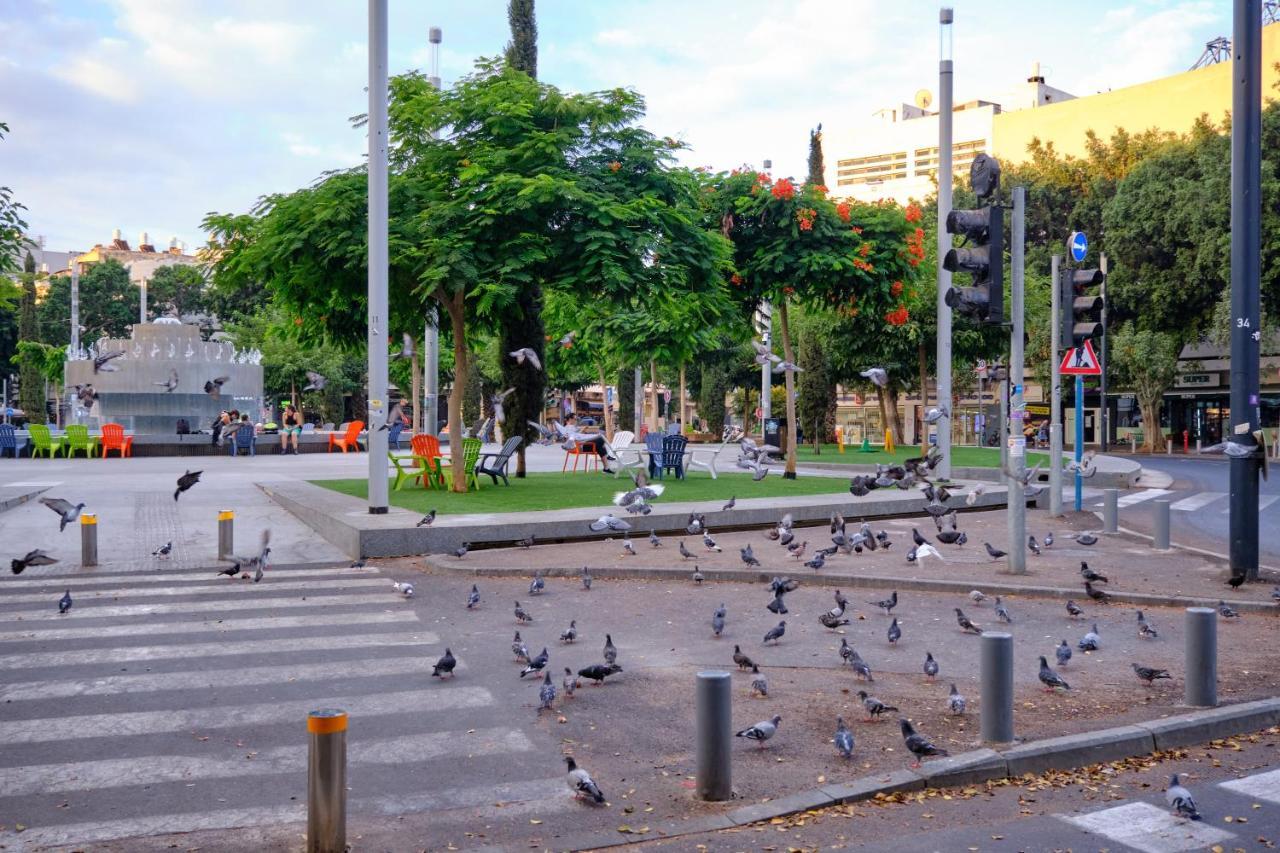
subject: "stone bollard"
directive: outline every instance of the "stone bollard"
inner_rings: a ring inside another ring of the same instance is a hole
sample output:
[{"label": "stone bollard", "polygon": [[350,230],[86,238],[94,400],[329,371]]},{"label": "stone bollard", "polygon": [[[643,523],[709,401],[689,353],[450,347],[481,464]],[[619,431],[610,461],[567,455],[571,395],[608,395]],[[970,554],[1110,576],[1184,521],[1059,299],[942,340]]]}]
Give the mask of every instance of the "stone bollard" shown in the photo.
[{"label": "stone bollard", "polygon": [[343,853],[346,849],[346,771],[347,759],[346,750],[347,712],[335,709],[310,711],[307,723],[310,740],[308,767],[307,853]]},{"label": "stone bollard", "polygon": [[1013,709],[1013,638],[1011,634],[1002,632],[985,632],[980,639],[980,685],[981,696],[980,715],[981,738],[985,743],[1008,743],[1014,740]]},{"label": "stone bollard", "polygon": [[1187,616],[1185,642],[1185,704],[1198,707],[1213,707],[1217,705],[1216,685],[1217,653],[1217,613],[1215,609],[1206,607],[1190,607],[1185,609]]},{"label": "stone bollard", "polygon": [[1104,490],[1104,511],[1103,515],[1104,525],[1104,533],[1113,534],[1118,533],[1118,494],[1119,490],[1113,488]]},{"label": "stone bollard", "polygon": [[699,799],[721,801],[730,799],[732,795],[731,751],[732,743],[731,696],[731,674],[723,671],[704,671],[696,674],[696,790]]},{"label": "stone bollard", "polygon": [[1166,500],[1156,500],[1152,502],[1154,517],[1153,549],[1168,550],[1170,546],[1170,502]]}]

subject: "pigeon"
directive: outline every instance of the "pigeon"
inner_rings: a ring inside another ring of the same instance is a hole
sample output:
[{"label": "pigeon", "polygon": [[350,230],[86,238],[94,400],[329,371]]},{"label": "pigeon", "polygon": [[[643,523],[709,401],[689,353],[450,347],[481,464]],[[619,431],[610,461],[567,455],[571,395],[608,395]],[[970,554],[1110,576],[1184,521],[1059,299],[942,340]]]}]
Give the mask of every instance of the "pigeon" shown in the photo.
[{"label": "pigeon", "polygon": [[772,353],[770,347],[760,342],[752,341],[752,345],[756,352],[754,361],[759,364],[777,363],[782,359]]},{"label": "pigeon", "polygon": [[948,708],[952,715],[963,715],[966,710],[966,700],[958,691],[954,683],[950,685],[950,693],[948,699]]},{"label": "pigeon", "polygon": [[900,724],[906,747],[917,759],[911,766],[920,767],[920,759],[933,756],[945,756],[950,755],[947,751],[935,745],[925,737],[917,733],[910,722],[904,718],[900,718]]},{"label": "pigeon", "polygon": [[114,372],[118,370],[118,366],[108,363],[115,359],[124,356],[125,350],[115,350],[106,352],[94,358],[93,363],[93,372],[96,374],[100,372]]},{"label": "pigeon", "polygon": [[695,585],[701,585],[705,579],[705,576],[700,572],[699,568],[695,563],[695,567],[691,577]]},{"label": "pigeon", "polygon": [[1240,617],[1240,613],[1226,603],[1221,599],[1218,603],[1217,607],[1219,615],[1226,619],[1232,619]]},{"label": "pigeon", "polygon": [[205,382],[203,387],[205,393],[217,399],[220,397],[221,391],[223,384],[230,380],[228,376],[221,376]]},{"label": "pigeon", "polygon": [[271,548],[269,546],[271,535],[270,529],[265,529],[262,534],[258,553],[246,556],[230,555],[226,558],[233,563],[232,568],[237,572],[247,572],[251,569],[257,570],[257,582],[260,578],[262,570],[266,567]]},{"label": "pigeon", "polygon": [[489,400],[492,413],[493,421],[498,424],[503,424],[505,421],[504,403],[507,397],[514,393],[516,389],[512,386],[498,394],[490,395]]},{"label": "pigeon", "polygon": [[584,566],[581,572],[581,580],[584,591],[590,591],[593,582],[593,578],[588,569],[588,567]]},{"label": "pigeon", "polygon": [[918,547],[931,543],[929,541],[919,533],[918,529],[913,527],[912,530],[912,535],[913,543]]},{"label": "pigeon", "polygon": [[1030,535],[1028,539],[1028,549],[1036,556],[1041,556],[1041,550],[1034,535]]},{"label": "pigeon", "polygon": [[1068,600],[1065,606],[1069,616],[1072,617],[1078,617],[1083,615],[1083,610],[1072,600]]},{"label": "pigeon", "polygon": [[871,381],[875,385],[882,388],[886,387],[888,383],[888,375],[886,370],[881,367],[873,367],[860,372],[861,376]]},{"label": "pigeon", "polygon": [[1153,685],[1155,679],[1171,679],[1172,678],[1167,670],[1154,668],[1143,666],[1137,663],[1132,663],[1132,667],[1136,675],[1141,679],[1147,682],[1148,685]]},{"label": "pigeon", "polygon": [[170,541],[151,552],[154,558],[161,559],[167,558],[172,554],[173,545],[172,541]]},{"label": "pigeon", "polygon": [[74,505],[64,499],[40,497],[39,501],[60,516],[60,532],[64,531],[67,524],[74,522],[79,515],[81,510],[86,504],[82,503]]},{"label": "pigeon", "polygon": [[754,556],[750,543],[748,545],[740,549],[740,553],[743,563],[750,567],[759,567],[762,563]]},{"label": "pigeon", "polygon": [[898,605],[898,595],[895,589],[891,594],[889,598],[876,602],[869,602],[875,607],[883,609],[886,615],[890,615],[891,611]]},{"label": "pigeon", "polygon": [[898,712],[899,708],[885,704],[875,696],[869,695],[866,691],[860,690],[857,694],[868,714],[868,719],[874,721],[882,714],[892,711]]},{"label": "pigeon", "polygon": [[1179,783],[1179,775],[1175,773],[1171,777],[1169,785],[1166,791],[1166,801],[1175,815],[1194,821],[1198,821],[1202,819],[1191,793]]},{"label": "pigeon", "polygon": [[684,560],[692,559],[694,556],[687,548],[682,539],[678,544],[678,552]]},{"label": "pigeon", "polygon": [[940,531],[937,536],[938,540],[945,544],[963,544],[967,539],[965,533],[953,530],[947,531]]},{"label": "pigeon", "polygon": [[831,612],[825,612],[819,615],[819,621],[825,627],[833,630],[842,626],[850,624],[850,620],[837,615],[833,616]]},{"label": "pigeon", "polygon": [[65,615],[72,607],[72,598],[69,589],[64,592],[64,596],[60,600],[58,606],[59,610],[59,614]]},{"label": "pigeon", "polygon": [[480,596],[477,585],[473,584],[469,593],[466,605],[467,609],[474,609],[480,602]]},{"label": "pigeon", "polygon": [[1055,650],[1057,662],[1060,667],[1068,664],[1072,657],[1072,651],[1066,640],[1062,639],[1060,644]]},{"label": "pigeon", "polygon": [[164,387],[167,393],[171,393],[175,390],[179,383],[179,378],[176,369],[171,368],[169,378],[163,381],[154,382],[150,383],[155,386]]},{"label": "pigeon", "polygon": [[708,531],[704,530],[703,535],[703,543],[705,548],[709,551],[719,553],[723,550],[720,546],[719,547]]},{"label": "pigeon", "polygon": [[225,569],[219,570],[215,575],[225,575],[231,578],[240,572],[240,565],[233,565]]},{"label": "pigeon", "polygon": [[612,641],[611,634],[606,633],[606,642],[603,648],[603,658],[607,663],[612,664],[616,663],[617,650]]},{"label": "pigeon", "polygon": [[305,373],[309,383],[302,388],[303,392],[312,391],[321,391],[327,386],[327,378],[318,372],[307,370]]},{"label": "pigeon", "polygon": [[994,560],[999,560],[1003,558],[1007,555],[1007,552],[995,548],[989,543],[984,542],[984,546],[989,556]]},{"label": "pigeon", "polygon": [[1270,595],[1273,601],[1280,605],[1280,586],[1275,586],[1272,591]]},{"label": "pigeon", "polygon": [[804,563],[806,567],[811,568],[816,571],[821,569],[825,564],[825,555],[822,551],[818,551],[812,558]]},{"label": "pigeon", "polygon": [[407,360],[412,359],[415,354],[415,342],[412,336],[407,333],[402,333],[402,346],[399,350],[389,353],[388,358]]},{"label": "pigeon", "polygon": [[970,633],[979,634],[983,634],[983,629],[969,620],[963,613],[959,607],[954,608],[958,625],[964,631]]},{"label": "pigeon", "polygon": [[1238,589],[1246,580],[1246,576],[1243,572],[1239,574],[1233,574],[1226,582],[1226,584],[1234,589]]},{"label": "pigeon", "polygon": [[516,660],[520,662],[527,663],[530,658],[527,647],[522,640],[518,629],[514,635],[511,647]]},{"label": "pigeon", "polygon": [[985,492],[985,484],[981,483],[978,483],[971,488],[966,496],[965,502],[967,506],[974,506],[977,502],[978,498]]},{"label": "pigeon", "polygon": [[1067,690],[1070,690],[1069,684],[1056,673],[1048,664],[1045,656],[1039,656],[1040,667],[1038,676],[1041,683],[1045,685],[1047,691],[1052,691],[1056,688],[1060,687]]},{"label": "pigeon", "polygon": [[516,601],[514,608],[514,616],[517,622],[523,624],[531,623],[533,620],[531,616],[522,606],[519,601]]},{"label": "pigeon", "polygon": [[974,589],[967,595],[975,604],[979,605],[988,598],[982,591]]},{"label": "pigeon", "polygon": [[432,525],[437,515],[437,511],[434,507],[416,523],[415,527],[423,527]]},{"label": "pigeon", "polygon": [[784,360],[774,366],[772,372],[776,374],[788,372],[803,372],[804,369],[792,362]]},{"label": "pigeon", "polygon": [[751,684],[751,688],[753,695],[757,695],[763,698],[767,698],[768,694],[767,678],[759,672],[758,665],[753,664],[751,672],[752,679]]},{"label": "pigeon", "polygon": [[647,503],[662,495],[666,487],[661,484],[649,484],[642,481],[629,491],[615,493],[613,500],[614,505],[628,508],[637,503]]},{"label": "pigeon", "polygon": [[576,331],[570,331],[559,339],[557,343],[562,348],[566,349],[572,347],[577,333]]},{"label": "pigeon", "polygon": [[178,499],[180,494],[188,490],[198,482],[203,471],[197,471],[193,472],[189,470],[176,481],[177,488],[174,493],[174,497],[175,503]]},{"label": "pigeon", "polygon": [[632,530],[632,526],[629,522],[615,517],[611,512],[592,522],[589,526],[592,531],[597,532],[608,530],[620,532]]},{"label": "pigeon", "polygon": [[550,672],[546,672],[539,693],[541,703],[539,708],[539,712],[542,710],[553,710],[553,703],[556,697],[556,690],[551,678]]},{"label": "pigeon", "polygon": [[763,749],[765,742],[769,740],[776,734],[777,728],[782,719],[780,715],[775,715],[770,720],[759,722],[747,728],[735,732],[734,736],[757,741]]},{"label": "pigeon", "polygon": [[766,643],[772,641],[776,643],[785,633],[786,621],[782,620],[775,627],[771,629],[764,635],[763,642]]},{"label": "pigeon", "polygon": [[562,643],[572,643],[576,641],[577,637],[576,620],[571,620],[568,628],[561,632],[559,638]]},{"label": "pigeon", "polygon": [[1087,562],[1082,561],[1080,571],[1083,579],[1095,583],[1100,582],[1109,583],[1108,578],[1094,571],[1088,566]]},{"label": "pigeon", "polygon": [[875,680],[868,664],[859,656],[855,650],[849,660],[851,666],[858,677],[870,683],[874,683]]},{"label": "pigeon", "polygon": [[528,593],[531,595],[537,595],[542,593],[545,588],[545,583],[540,570],[535,572],[534,578],[530,581]]},{"label": "pigeon", "polygon": [[11,560],[11,570],[14,575],[20,575],[28,566],[35,566],[50,565],[59,561],[51,557],[45,552],[39,549],[33,549],[23,557]]},{"label": "pigeon", "polygon": [[731,496],[728,502],[723,505],[722,510],[726,512],[733,509],[736,504],[736,496]]},{"label": "pigeon", "polygon": [[1228,441],[1202,448],[1199,452],[1203,454],[1213,454],[1222,453],[1228,456],[1238,458],[1246,458],[1254,454],[1259,450],[1259,446],[1255,445],[1242,444],[1234,441]]},{"label": "pigeon", "polygon": [[864,497],[870,493],[870,488],[867,484],[866,480],[861,476],[856,476],[850,480],[849,492],[856,497]]},{"label": "pigeon", "polygon": [[1051,547],[1054,543],[1054,534],[1050,532],[1044,535],[1043,544],[1046,547]]},{"label": "pigeon", "polygon": [[516,544],[524,548],[530,548],[535,544],[536,540],[534,534],[530,534],[525,537],[516,541]]},{"label": "pigeon", "polygon": [[398,400],[391,405],[382,424],[378,427],[378,431],[388,431],[394,423],[404,423],[405,417],[401,403]]},{"label": "pigeon", "polygon": [[469,549],[469,542],[463,542],[461,546],[453,551],[452,553],[454,557],[460,559],[465,557]]},{"label": "pigeon", "polygon": [[786,546],[789,554],[793,559],[799,560],[803,558],[807,545],[807,540],[797,543],[793,543]]},{"label": "pigeon", "polygon": [[444,655],[438,659],[434,665],[432,675],[434,677],[452,676],[457,662],[450,649],[446,647]]},{"label": "pigeon", "polygon": [[1086,580],[1084,583],[1084,588],[1086,593],[1092,600],[1105,603],[1110,600],[1110,596],[1106,593],[1096,589],[1092,586],[1091,582]]},{"label": "pigeon", "polygon": [[393,581],[393,589],[405,598],[410,598],[414,597],[415,591],[413,585],[407,582],[397,582]]},{"label": "pigeon", "polygon": [[838,752],[845,758],[851,758],[855,744],[853,735],[847,726],[842,716],[837,716],[837,722],[836,731],[833,740]]},{"label": "pigeon", "polygon": [[565,674],[562,680],[562,685],[566,699],[572,697],[578,685],[577,678],[573,675],[572,671],[568,666],[563,669]]},{"label": "pigeon", "polygon": [[726,613],[725,605],[722,603],[718,609],[714,612],[711,624],[713,629],[714,636],[720,637],[725,627]]},{"label": "pigeon", "polygon": [[657,548],[661,546],[661,539],[657,535],[655,530],[651,529],[649,533],[648,540],[650,544],[653,548]]},{"label": "pigeon", "polygon": [[931,425],[935,424],[942,419],[949,418],[949,407],[945,405],[936,407],[932,407],[925,413],[924,422]]},{"label": "pigeon", "polygon": [[527,347],[508,352],[509,357],[514,358],[518,365],[523,365],[527,361],[536,370],[542,371],[542,364],[536,352],[532,349]]},{"label": "pigeon", "polygon": [[1100,637],[1098,633],[1096,623],[1094,623],[1090,631],[1085,634],[1077,644],[1078,649],[1085,651],[1097,651],[1100,647]]},{"label": "pigeon", "polygon": [[841,645],[838,651],[843,663],[848,663],[857,657],[857,652],[852,647],[848,645],[847,639],[842,637],[841,641]]},{"label": "pigeon", "polygon": [[605,802],[605,797],[586,770],[577,766],[572,756],[565,756],[568,772],[567,781],[570,788],[574,793],[576,798],[590,798],[594,803],[601,804]]},{"label": "pigeon", "polygon": [[623,667],[613,662],[605,664],[593,664],[578,671],[578,675],[584,678],[591,679],[598,686],[603,683],[606,677],[623,671]]},{"label": "pigeon", "polygon": [[705,528],[705,516],[691,512],[686,527],[686,532],[690,535],[696,535],[702,532]]},{"label": "pigeon", "polygon": [[520,673],[521,678],[528,674],[542,672],[549,662],[549,656],[547,648],[545,646],[542,651],[535,657],[531,659],[526,667]]},{"label": "pigeon", "polygon": [[1077,535],[1075,538],[1077,543],[1082,545],[1089,546],[1096,544],[1098,540],[1097,536],[1091,533],[1086,532]]},{"label": "pigeon", "polygon": [[927,652],[923,667],[923,671],[927,678],[931,681],[935,679],[939,672],[939,665],[933,657],[931,652]]},{"label": "pigeon", "polygon": [[1007,608],[1002,602],[1000,596],[997,596],[995,602],[995,612],[1000,621],[1011,624],[1014,621],[1011,616]]},{"label": "pigeon", "polygon": [[897,621],[896,617],[894,617],[887,631],[887,637],[889,644],[894,645],[901,637],[902,633]]},{"label": "pigeon", "polygon": [[915,554],[915,562],[918,562],[922,567],[924,562],[924,558],[928,556],[932,556],[944,561],[944,559],[934,546],[927,544],[913,549]]},{"label": "pigeon", "polygon": [[754,662],[746,654],[741,652],[740,646],[735,644],[732,659],[739,669],[746,670],[754,667]]},{"label": "pigeon", "polygon": [[1143,612],[1140,609],[1137,614],[1138,633],[1139,637],[1149,639],[1158,639],[1158,633],[1154,627],[1147,621]]},{"label": "pigeon", "polygon": [[358,559],[353,561],[349,564],[349,568],[355,569],[364,568],[368,562],[365,559]]}]

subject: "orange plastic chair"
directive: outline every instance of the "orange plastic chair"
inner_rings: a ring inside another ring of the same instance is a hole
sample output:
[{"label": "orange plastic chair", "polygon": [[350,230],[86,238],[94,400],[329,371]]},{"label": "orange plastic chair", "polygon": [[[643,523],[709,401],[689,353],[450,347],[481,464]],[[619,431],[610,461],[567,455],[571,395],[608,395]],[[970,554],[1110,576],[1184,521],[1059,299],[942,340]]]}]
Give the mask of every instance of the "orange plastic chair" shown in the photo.
[{"label": "orange plastic chair", "polygon": [[573,460],[572,471],[577,472],[579,463],[581,459],[584,473],[594,468],[599,471],[600,463],[600,458],[593,447],[585,448],[580,444],[575,444],[573,448],[565,451],[566,455],[562,467],[562,474],[568,470],[570,458]]},{"label": "orange plastic chair", "polygon": [[360,448],[358,441],[359,434],[365,426],[363,421],[353,421],[348,426],[344,436],[339,437],[332,432],[329,436],[328,452],[332,452],[335,446],[339,447],[345,454],[350,447],[359,452]]},{"label": "orange plastic chair", "polygon": [[421,477],[424,487],[444,486],[444,479],[441,463],[442,456],[438,436],[423,433],[414,435],[411,439],[411,445],[412,455],[425,476]]},{"label": "orange plastic chair", "polygon": [[120,458],[131,457],[133,436],[125,436],[123,426],[115,423],[104,423],[102,427],[101,443],[100,445],[102,458],[106,458],[109,451],[114,450],[120,454]]}]

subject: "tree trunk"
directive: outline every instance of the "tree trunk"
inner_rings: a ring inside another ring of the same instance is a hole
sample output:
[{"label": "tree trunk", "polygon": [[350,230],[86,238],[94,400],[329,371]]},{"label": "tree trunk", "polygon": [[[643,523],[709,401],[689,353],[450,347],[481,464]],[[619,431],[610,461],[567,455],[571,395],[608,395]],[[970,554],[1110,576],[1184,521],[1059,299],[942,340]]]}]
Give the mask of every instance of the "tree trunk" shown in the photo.
[{"label": "tree trunk", "polygon": [[423,414],[422,397],[422,375],[419,362],[418,348],[416,346],[411,359],[411,390],[413,403],[411,408],[412,412],[412,431],[416,434],[422,432],[422,418]]},{"label": "tree trunk", "polygon": [[453,384],[449,397],[448,425],[450,448],[450,460],[453,482],[453,492],[466,492],[462,446],[463,440],[462,409],[469,369],[462,295],[459,294],[443,302],[450,317],[453,338],[455,363]]},{"label": "tree trunk", "polygon": [[1162,453],[1165,449],[1165,442],[1159,419],[1160,409],[1162,398],[1149,399],[1139,398],[1139,405],[1143,420],[1144,444],[1147,451],[1151,453]]},{"label": "tree trunk", "polygon": [[686,388],[686,366],[682,363],[679,369],[679,402],[680,406],[679,413],[677,420],[680,426],[682,434],[686,431],[686,419],[688,411],[687,407]]},{"label": "tree trunk", "polygon": [[651,395],[651,407],[649,421],[649,432],[658,432],[658,385],[656,373],[656,365],[655,361],[651,359],[649,363],[650,373]]},{"label": "tree trunk", "polygon": [[602,391],[603,413],[603,419],[605,436],[607,441],[612,441],[614,430],[613,422],[610,404],[608,397],[608,388],[606,382],[606,376],[603,364],[597,364],[598,376]]},{"label": "tree trunk", "polygon": [[879,411],[881,418],[880,424],[882,430],[886,428],[888,424],[888,418],[884,390],[880,385],[875,385],[876,389]]},{"label": "tree trunk", "polygon": [[[797,459],[795,394],[795,380],[793,371],[787,370],[785,376],[787,432],[786,467],[783,475],[784,479],[795,479]],[[794,352],[789,327],[787,300],[784,296],[780,303],[780,322],[785,360],[794,364]]]},{"label": "tree trunk", "polygon": [[290,399],[292,404],[296,407],[298,400],[297,402],[296,382],[291,379],[291,392]]},{"label": "tree trunk", "polygon": [[895,443],[899,445],[904,444],[904,432],[902,419],[900,415],[898,406],[899,398],[899,394],[896,385],[890,384],[888,391],[888,395],[887,406],[889,411],[890,421],[893,430]]},{"label": "tree trunk", "polygon": [[[919,420],[920,429],[917,437],[923,456],[927,450],[928,446],[927,433],[927,425],[924,421],[923,416],[928,411],[927,362],[927,355],[923,338],[918,344],[918,363],[921,405],[920,410],[921,416]],[[981,411],[981,401],[978,409]]]}]

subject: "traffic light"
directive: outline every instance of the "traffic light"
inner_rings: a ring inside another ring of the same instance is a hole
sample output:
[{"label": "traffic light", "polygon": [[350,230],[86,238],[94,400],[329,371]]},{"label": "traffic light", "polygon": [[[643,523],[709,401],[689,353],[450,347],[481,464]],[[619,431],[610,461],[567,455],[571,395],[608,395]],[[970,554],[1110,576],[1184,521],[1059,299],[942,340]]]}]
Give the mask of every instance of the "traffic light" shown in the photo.
[{"label": "traffic light", "polygon": [[972,274],[972,286],[949,289],[945,297],[946,304],[961,314],[985,323],[999,325],[1003,322],[1003,209],[997,196],[999,186],[1000,168],[998,161],[980,153],[971,165],[970,186],[981,201],[990,198],[991,204],[975,210],[953,210],[948,213],[945,224],[947,233],[964,237],[967,245],[949,250],[943,260],[943,268],[951,272],[966,271]]},{"label": "traffic light", "polygon": [[1087,293],[1092,288],[1101,286],[1105,279],[1104,273],[1098,268],[1084,269],[1065,268],[1060,272],[1061,278],[1059,284],[1061,299],[1061,346],[1065,349],[1083,346],[1085,340],[1099,336],[1102,332],[1101,316],[1104,302],[1100,292]]}]

